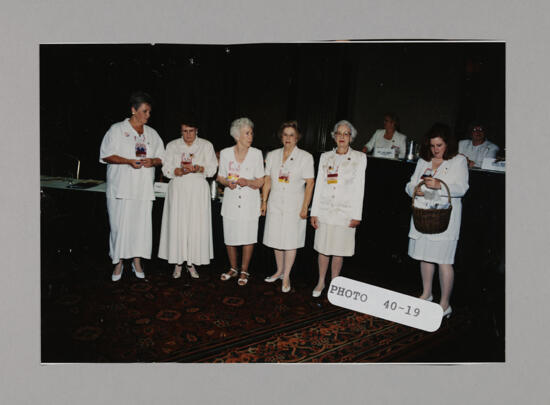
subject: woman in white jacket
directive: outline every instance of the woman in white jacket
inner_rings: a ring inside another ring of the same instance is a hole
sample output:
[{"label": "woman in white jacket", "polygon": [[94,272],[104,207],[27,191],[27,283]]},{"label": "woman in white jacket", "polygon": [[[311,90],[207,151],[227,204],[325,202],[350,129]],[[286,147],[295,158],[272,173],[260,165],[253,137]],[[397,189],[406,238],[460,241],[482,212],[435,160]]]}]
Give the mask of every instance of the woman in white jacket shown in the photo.
[{"label": "woman in white jacket", "polygon": [[[248,283],[249,265],[257,238],[258,228],[258,221],[260,214],[260,189],[264,182],[264,173],[263,156],[261,150],[252,147],[254,123],[249,119],[244,117],[233,121],[230,128],[230,133],[236,143],[233,147],[224,148],[221,152],[217,180],[224,188],[224,193],[221,213],[223,221],[224,242],[226,246],[230,265],[229,271],[221,274],[221,280],[226,281],[239,275],[238,285],[244,286]],[[237,246],[242,246],[242,258],[240,274],[237,265]]]},{"label": "woman in white jacket", "polygon": [[436,263],[439,267],[439,275],[441,290],[440,304],[444,311],[444,316],[450,316],[452,309],[449,303],[454,281],[453,263],[459,236],[462,206],[461,199],[469,188],[468,181],[468,170],[466,158],[461,155],[457,155],[456,143],[450,139],[450,128],[443,124],[435,124],[427,134],[422,145],[419,159],[414,173],[406,186],[406,191],[412,198],[415,187],[420,181],[425,180],[425,185],[418,189],[415,206],[422,208],[435,208],[436,205],[443,206],[448,203],[448,194],[446,188],[441,184],[440,180],[444,181],[450,189],[452,208],[449,226],[444,232],[437,234],[423,234],[416,229],[411,217],[408,255],[419,261],[423,285],[423,292],[420,298],[432,301],[432,282]]},{"label": "woman in white jacket", "polygon": [[192,117],[183,118],[181,129],[181,137],[172,141],[167,145],[165,158],[162,169],[165,176],[171,179],[165,200],[162,221],[159,249],[159,257],[174,265],[173,278],[181,278],[182,267],[183,261],[187,263],[186,268],[192,278],[199,278],[199,274],[193,265],[207,265],[213,257],[213,247],[211,217],[211,208],[209,188],[206,178],[214,175],[217,168],[217,160],[212,144],[207,140],[197,137],[198,131],[197,126]]},{"label": "woman in white jacket", "polygon": [[291,290],[290,281],[290,275],[298,249],[303,247],[305,242],[308,208],[311,201],[314,185],[314,162],[311,154],[297,147],[297,143],[301,136],[297,121],[289,121],[282,124],[278,132],[283,147],[270,152],[267,156],[262,197],[261,213],[266,216],[263,244],[274,249],[277,269],[276,273],[264,279],[270,283],[282,278],[282,292],[286,293]]},{"label": "woman in white jacket", "polygon": [[367,144],[363,147],[363,152],[367,153],[367,152],[371,153],[375,148],[386,148],[393,149],[396,153],[396,157],[404,159],[406,152],[406,136],[398,131],[399,127],[399,120],[396,114],[390,113],[386,113],[384,116],[384,129],[377,129]]},{"label": "woman in white jacket", "polygon": [[112,281],[120,281],[123,270],[123,259],[132,259],[131,268],[137,278],[145,278],[140,258],[150,259],[152,247],[152,206],[155,196],[153,187],[154,181],[155,167],[161,165],[164,153],[164,145],[158,133],[152,128],[146,125],[150,117],[152,101],[148,94],[136,91],[130,98],[131,118],[112,125],[103,138],[100,149],[100,162],[107,165],[106,197],[110,228],[110,256],[115,266],[112,275]]},{"label": "woman in white jacket", "polygon": [[344,120],[337,122],[331,134],[337,146],[334,150],[321,154],[311,212],[311,224],[316,229],[314,244],[314,248],[318,253],[319,277],[317,285],[313,291],[313,297],[319,297],[325,286],[325,278],[331,255],[332,257],[331,275],[333,279],[338,276],[341,270],[344,256],[353,256],[355,245],[355,228],[360,224],[362,217],[365,172],[367,163],[366,154],[350,149],[350,142],[354,140],[357,135],[357,131],[350,122]]}]

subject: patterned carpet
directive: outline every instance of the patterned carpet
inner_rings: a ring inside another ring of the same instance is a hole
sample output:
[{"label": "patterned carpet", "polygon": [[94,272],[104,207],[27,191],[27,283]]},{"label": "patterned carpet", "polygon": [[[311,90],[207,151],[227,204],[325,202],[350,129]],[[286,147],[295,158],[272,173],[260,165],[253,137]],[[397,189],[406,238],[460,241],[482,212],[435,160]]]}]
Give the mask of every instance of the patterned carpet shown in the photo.
[{"label": "patterned carpet", "polygon": [[74,270],[68,263],[54,270],[43,272],[42,293],[42,361],[47,363],[62,362],[359,362],[402,361],[408,358],[422,361],[411,354],[427,352],[435,342],[441,343],[469,325],[466,316],[459,311],[436,332],[429,333],[333,306],[323,297],[316,299],[311,298],[311,282],[296,277],[291,294],[280,293],[280,282],[269,284],[263,281],[264,274],[253,276],[246,287],[239,287],[234,279],[226,282],[219,281],[219,271],[206,267],[200,268],[201,279],[192,280],[185,273],[180,280],[173,280],[168,267],[149,269],[146,280],[139,280],[127,271],[119,283],[109,281],[110,267]]}]

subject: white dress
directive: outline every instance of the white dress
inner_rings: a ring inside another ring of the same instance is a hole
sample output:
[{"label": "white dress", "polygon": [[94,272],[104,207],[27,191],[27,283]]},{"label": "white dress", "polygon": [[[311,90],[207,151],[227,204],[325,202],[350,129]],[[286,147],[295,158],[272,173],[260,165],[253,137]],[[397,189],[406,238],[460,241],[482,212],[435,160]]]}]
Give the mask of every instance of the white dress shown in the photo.
[{"label": "white dress", "polygon": [[[226,245],[235,246],[253,244],[257,242],[258,224],[258,219],[260,215],[260,192],[249,187],[238,186],[234,189],[225,186],[221,212],[223,217],[224,241]],[[234,153],[234,147],[227,147],[220,152],[220,162],[218,175],[232,181],[236,181],[241,177],[246,179],[253,180],[264,177],[264,169],[262,152],[258,149],[250,147],[243,162],[238,163]]]},{"label": "white dress", "polygon": [[406,136],[397,131],[394,132],[392,139],[388,140],[389,139],[384,138],[385,130],[383,129],[377,129],[373,135],[366,145],[365,145],[369,153],[375,148],[388,148],[397,149],[399,158],[404,159],[406,152]]},{"label": "white dress", "polygon": [[300,217],[305,191],[305,179],[314,179],[314,164],[312,154],[295,147],[286,161],[282,162],[284,148],[274,150],[267,155],[265,175],[270,177],[271,183],[271,188],[268,200],[263,241],[264,245],[277,249],[288,250],[304,247],[307,220]]},{"label": "white dress", "polygon": [[[468,181],[468,171],[467,162],[464,156],[458,155],[451,159],[443,161],[433,177],[444,181],[450,189],[452,209],[449,225],[446,231],[438,234],[424,234],[417,230],[411,217],[409,236],[409,255],[414,259],[441,264],[453,264],[460,231],[462,204],[461,199],[469,188]],[[441,189],[434,191],[422,186],[421,191],[433,193],[433,200],[428,200],[424,197],[415,197],[415,207],[426,208],[437,203],[441,205],[448,203],[447,192],[443,184]],[[421,180],[422,174],[428,169],[432,167],[432,163],[419,158],[413,174],[405,189],[408,195],[412,197],[415,187]]]},{"label": "white dress", "polygon": [[[158,256],[172,264],[182,264],[185,260],[188,264],[207,265],[213,257],[213,248],[211,207],[209,187],[206,178],[214,175],[217,168],[217,160],[212,144],[208,141],[197,137],[190,147],[180,138],[172,141],[167,145],[165,157],[162,169],[165,176],[171,179],[169,183],[164,205]],[[180,176],[174,176],[174,169],[181,167],[183,161],[204,167],[204,173],[191,173]]]},{"label": "white dress", "polygon": [[314,249],[323,255],[353,256],[355,245],[355,228],[349,228],[351,219],[362,221],[362,214],[365,176],[367,161],[366,154],[348,148],[348,153],[341,155],[337,154],[335,150],[323,153],[320,158],[315,190],[312,203],[311,216],[317,216],[320,224],[315,233]]},{"label": "white dress", "polygon": [[[152,202],[155,198],[153,186],[155,167],[135,169],[128,164],[107,164],[106,196],[110,227],[110,256],[114,265],[122,259],[141,257],[149,259],[151,255],[152,243],[152,222],[151,218]],[[129,159],[133,159],[145,157],[164,159],[164,145],[161,138],[155,130],[145,125],[143,134],[138,134],[127,120],[112,125],[105,135],[101,144],[99,162],[106,164],[103,159],[112,155],[116,155]]]}]

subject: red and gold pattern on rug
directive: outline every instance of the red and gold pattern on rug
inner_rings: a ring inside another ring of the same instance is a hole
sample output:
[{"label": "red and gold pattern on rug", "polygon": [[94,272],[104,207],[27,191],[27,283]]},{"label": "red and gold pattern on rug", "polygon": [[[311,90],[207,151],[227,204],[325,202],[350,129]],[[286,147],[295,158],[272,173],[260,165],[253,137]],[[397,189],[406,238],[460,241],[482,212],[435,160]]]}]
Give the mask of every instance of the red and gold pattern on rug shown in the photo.
[{"label": "red and gold pattern on rug", "polygon": [[432,334],[333,306],[326,299],[316,300],[311,299],[310,285],[295,283],[293,293],[280,294],[280,285],[269,284],[253,278],[245,288],[217,280],[218,275],[202,271],[200,280],[173,280],[162,274],[155,274],[143,281],[128,276],[116,284],[103,280],[89,280],[61,286],[50,295],[43,295],[42,310],[42,362],[316,362],[366,362],[389,361],[403,353],[423,347],[432,339],[461,324],[460,317],[445,321],[440,331]]}]

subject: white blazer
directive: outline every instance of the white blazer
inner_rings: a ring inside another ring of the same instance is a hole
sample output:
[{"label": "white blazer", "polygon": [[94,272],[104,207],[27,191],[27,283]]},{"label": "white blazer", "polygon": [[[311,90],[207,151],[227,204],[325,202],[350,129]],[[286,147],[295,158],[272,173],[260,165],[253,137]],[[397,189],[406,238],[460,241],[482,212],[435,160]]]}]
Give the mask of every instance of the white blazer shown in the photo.
[{"label": "white blazer", "polygon": [[399,148],[399,158],[404,158],[406,153],[406,136],[395,130],[391,140],[384,139],[385,129],[377,129],[373,135],[366,145],[367,150],[369,153],[375,148]]},{"label": "white blazer", "polygon": [[[284,164],[282,161],[284,150],[283,148],[277,149],[268,153],[266,160],[265,175],[270,177],[271,185],[271,190],[267,207],[268,212],[295,214],[297,221],[303,204],[306,179],[314,179],[314,161],[311,154],[296,147],[295,147]],[[279,176],[281,173],[288,176],[286,182],[279,182]]]},{"label": "white blazer", "polygon": [[473,160],[476,167],[481,167],[483,162],[484,158],[495,158],[497,155],[500,149],[497,145],[487,140],[485,140],[481,145],[474,146],[471,139],[467,139],[459,141],[458,146],[459,153],[464,154],[468,159]]},{"label": "white blazer", "polygon": [[[414,223],[411,216],[410,232],[408,236],[413,239],[417,239],[423,236],[431,240],[458,240],[460,231],[462,206],[461,199],[465,194],[469,187],[468,181],[469,177],[467,162],[466,158],[461,155],[457,155],[449,160],[444,160],[433,177],[442,180],[448,185],[451,196],[452,210],[449,225],[445,232],[437,234],[424,234],[420,232],[414,227]],[[415,187],[421,180],[421,176],[427,169],[432,167],[432,163],[419,158],[415,171],[404,189],[411,198]],[[448,203],[448,194],[445,187],[441,184],[441,189],[437,191],[439,195],[439,199],[434,201],[440,204]],[[416,198],[415,205],[420,207],[427,202],[424,197],[418,196]],[[426,190],[425,186],[422,186],[422,190]],[[417,200],[419,205],[416,204]]]},{"label": "white blazer", "polygon": [[[247,187],[238,186],[234,189],[225,186],[222,204],[221,215],[227,219],[248,221],[256,219],[260,216],[260,191]],[[250,147],[243,162],[239,164],[236,159],[234,153],[234,146],[223,149],[220,153],[220,159],[218,175],[226,178],[230,175],[236,175],[244,178],[253,180],[264,177],[264,169],[262,152],[254,147]]]},{"label": "white blazer", "polygon": [[107,165],[106,198],[128,199],[148,201],[155,200],[154,187],[153,189],[155,171],[155,167],[135,169],[128,164],[108,164],[103,159],[112,155],[117,155],[129,159],[136,159],[136,147],[139,143],[145,148],[146,158],[159,158],[164,161],[164,144],[157,132],[145,124],[143,134],[138,134],[129,122],[129,118],[121,122],[112,125],[103,138],[100,149],[100,162]]},{"label": "white blazer", "polygon": [[[339,165],[337,161],[337,155],[335,150],[323,153],[320,159],[311,211],[311,216],[316,216],[322,223],[335,225],[348,226],[352,219],[361,220],[362,214],[364,191],[364,184],[367,161],[366,154],[349,148],[348,153],[342,156]],[[338,183],[328,184],[329,177],[327,176],[330,168],[338,165]]]}]

